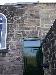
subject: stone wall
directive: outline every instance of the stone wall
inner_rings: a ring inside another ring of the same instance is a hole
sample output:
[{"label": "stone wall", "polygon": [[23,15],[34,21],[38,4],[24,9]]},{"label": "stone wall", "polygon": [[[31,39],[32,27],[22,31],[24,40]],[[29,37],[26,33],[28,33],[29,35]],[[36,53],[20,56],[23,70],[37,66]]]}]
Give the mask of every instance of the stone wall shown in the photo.
[{"label": "stone wall", "polygon": [[54,19],[55,21],[56,15],[56,3],[33,3],[31,4],[23,4],[7,5],[0,5],[0,13],[3,13],[7,18],[7,49],[8,53],[7,51],[6,55],[3,53],[4,54],[0,53],[0,75],[22,75],[23,73],[23,55],[22,42],[21,44],[22,38],[35,37],[33,38],[38,37],[41,39],[44,38],[46,34],[50,28],[53,23]]},{"label": "stone wall", "polygon": [[[16,7],[12,5],[13,6],[8,6],[4,5],[6,6],[0,6],[0,13],[3,13],[7,18],[7,52],[5,56],[5,53],[0,53],[0,75],[23,75],[23,57],[22,46],[20,37],[22,36],[20,32],[17,30],[19,30],[18,27],[19,23],[16,22],[22,21],[21,22],[22,24],[23,20],[21,20],[18,21],[18,17],[19,19],[19,16],[22,16],[23,12],[24,11],[19,9],[21,8],[17,9],[16,8]],[[17,37],[18,34],[19,37]]]},{"label": "stone wall", "polygon": [[51,26],[51,27],[45,38],[43,42],[43,55],[44,59],[43,57],[44,61],[43,63],[45,63],[49,64],[49,68],[46,68],[45,71],[45,75],[56,75],[56,18],[53,24],[53,26]]},{"label": "stone wall", "polygon": [[23,36],[24,37],[38,37],[42,39],[43,38],[44,38],[47,33],[52,25],[56,17],[56,4],[51,3],[47,4],[49,3],[38,3],[34,4],[35,3],[31,4],[28,4],[24,6],[24,9],[25,11],[23,15],[24,21],[24,23],[21,28],[19,25],[20,30],[24,32],[22,34]]}]

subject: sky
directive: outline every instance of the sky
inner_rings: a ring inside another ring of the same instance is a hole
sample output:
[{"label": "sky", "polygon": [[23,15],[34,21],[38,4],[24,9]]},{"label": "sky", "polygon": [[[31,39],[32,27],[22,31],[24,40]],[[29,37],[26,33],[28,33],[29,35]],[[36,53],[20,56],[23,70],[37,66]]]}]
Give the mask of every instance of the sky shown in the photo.
[{"label": "sky", "polygon": [[37,1],[42,2],[56,2],[56,0],[0,0],[0,5],[2,5],[6,3],[12,3],[23,2],[39,2]]}]

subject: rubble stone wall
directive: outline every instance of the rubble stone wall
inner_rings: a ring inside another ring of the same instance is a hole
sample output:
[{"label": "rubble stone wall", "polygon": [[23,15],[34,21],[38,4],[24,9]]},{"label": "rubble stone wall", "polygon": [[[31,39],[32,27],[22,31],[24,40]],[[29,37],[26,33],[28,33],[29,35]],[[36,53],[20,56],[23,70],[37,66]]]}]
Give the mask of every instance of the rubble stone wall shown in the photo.
[{"label": "rubble stone wall", "polygon": [[[18,22],[17,24],[17,20],[19,23],[18,19],[20,15],[21,17],[24,12],[23,11],[23,10],[18,9],[20,10],[16,9],[17,8],[12,5],[11,6],[7,5],[9,6],[4,5],[6,6],[0,6],[0,13],[4,14],[6,16],[7,20],[7,44],[6,42],[7,46],[7,52],[5,56],[5,53],[0,53],[0,75],[23,75],[23,57],[22,46],[20,36],[21,38],[21,33],[20,33],[18,28],[19,24]],[[20,20],[22,24],[23,21],[24,20]],[[19,35],[19,37],[16,36]]]},{"label": "rubble stone wall", "polygon": [[35,37],[33,38],[37,37],[41,38],[41,39],[45,37],[46,34],[50,28],[53,23],[54,19],[55,21],[56,15],[56,3],[35,3],[37,4],[31,3],[33,4],[23,4],[7,5],[0,5],[0,13],[4,14],[7,18],[7,49],[8,53],[7,51],[6,55],[3,53],[4,54],[0,53],[0,75],[23,75],[23,67],[24,69],[23,64],[24,64],[23,59],[23,55],[22,42],[21,44],[22,38]]},{"label": "rubble stone wall", "polygon": [[45,38],[43,42],[43,55],[44,59],[43,57],[44,61],[43,63],[45,63],[49,64],[49,68],[46,68],[45,71],[45,75],[56,75],[56,18],[53,24],[53,26],[51,26],[51,27]]}]

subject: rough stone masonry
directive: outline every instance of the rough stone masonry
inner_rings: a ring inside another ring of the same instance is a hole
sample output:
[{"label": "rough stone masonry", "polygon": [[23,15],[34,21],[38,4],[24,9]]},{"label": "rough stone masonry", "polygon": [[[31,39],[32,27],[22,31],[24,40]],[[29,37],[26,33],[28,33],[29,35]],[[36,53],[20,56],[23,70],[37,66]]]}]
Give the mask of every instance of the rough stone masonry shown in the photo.
[{"label": "rough stone masonry", "polygon": [[18,3],[13,5],[11,4],[12,5],[7,4],[9,5],[5,4],[7,5],[0,5],[0,13],[4,14],[6,16],[7,20],[7,42],[6,40],[7,44],[6,42],[7,46],[6,44],[7,47],[6,52],[7,50],[6,56],[4,53],[0,53],[0,75],[23,75],[23,67],[24,69],[23,64],[24,66],[23,58],[23,54],[22,43],[21,43],[23,38],[34,37],[32,38],[39,37],[40,39],[44,38],[50,28],[54,21],[56,17],[56,3],[24,3],[20,4],[22,3]]},{"label": "rough stone masonry", "polygon": [[51,26],[51,27],[45,38],[43,42],[43,54],[44,58],[42,59],[44,59],[44,63],[45,63],[49,64],[49,68],[44,69],[44,71],[45,75],[56,75],[56,18],[53,24],[53,26]]}]

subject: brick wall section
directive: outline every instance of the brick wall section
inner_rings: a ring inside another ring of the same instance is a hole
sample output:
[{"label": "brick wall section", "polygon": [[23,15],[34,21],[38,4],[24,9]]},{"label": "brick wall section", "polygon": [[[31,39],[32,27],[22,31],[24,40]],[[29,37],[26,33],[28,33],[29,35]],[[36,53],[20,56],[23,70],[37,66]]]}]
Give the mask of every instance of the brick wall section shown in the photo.
[{"label": "brick wall section", "polygon": [[45,69],[45,75],[56,75],[56,18],[53,24],[53,27],[52,25],[44,40],[43,45],[43,51],[44,63],[48,63],[49,65],[49,69]]}]

